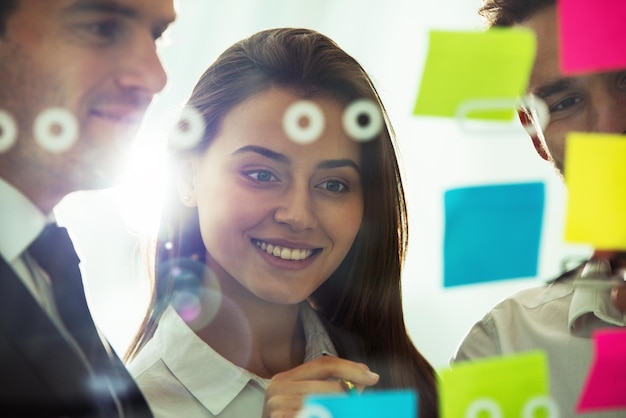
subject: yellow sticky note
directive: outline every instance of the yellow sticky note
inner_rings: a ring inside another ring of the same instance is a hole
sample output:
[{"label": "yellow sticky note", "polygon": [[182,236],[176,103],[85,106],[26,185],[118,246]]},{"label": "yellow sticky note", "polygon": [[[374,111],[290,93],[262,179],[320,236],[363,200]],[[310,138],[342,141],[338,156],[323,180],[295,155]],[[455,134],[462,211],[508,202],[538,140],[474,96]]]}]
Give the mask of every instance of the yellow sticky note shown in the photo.
[{"label": "yellow sticky note", "polygon": [[[536,51],[535,35],[532,31],[521,28],[493,28],[487,31],[431,31],[429,35],[429,47],[420,87],[413,113],[419,115],[451,117],[456,115],[462,105],[468,105],[475,110],[469,110],[466,114],[468,118],[499,120],[511,120],[514,114],[514,101],[525,94]],[[500,104],[503,100],[509,104]]]},{"label": "yellow sticky note", "polygon": [[519,354],[456,363],[452,369],[442,370],[438,376],[441,418],[478,417],[520,417],[533,416],[537,410],[554,412],[557,407],[549,396],[547,356],[543,351],[533,351]]},{"label": "yellow sticky note", "polygon": [[565,166],[565,180],[568,192],[566,216],[565,241],[590,244],[598,249],[615,250],[626,250],[626,187],[624,183],[626,176],[626,139],[620,135],[591,133],[570,133],[566,139]]}]

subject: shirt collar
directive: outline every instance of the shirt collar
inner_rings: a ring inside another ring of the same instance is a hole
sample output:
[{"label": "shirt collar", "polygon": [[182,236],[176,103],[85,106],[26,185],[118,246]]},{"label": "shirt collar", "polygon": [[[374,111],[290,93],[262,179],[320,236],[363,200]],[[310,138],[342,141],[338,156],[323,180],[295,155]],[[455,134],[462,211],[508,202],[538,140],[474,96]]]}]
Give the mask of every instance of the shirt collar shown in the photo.
[{"label": "shirt collar", "polygon": [[[569,331],[574,335],[582,337],[590,337],[593,331],[598,328],[608,327],[606,325],[619,326],[626,326],[625,315],[615,307],[610,299],[610,289],[579,286],[575,286],[570,306],[568,318]],[[583,269],[579,269],[580,273]],[[576,277],[580,277],[579,273]]]},{"label": "shirt collar", "polygon": [[[263,379],[235,365],[217,353],[196,335],[170,305],[164,313],[155,334],[158,344],[164,347],[162,355],[163,360],[167,366],[176,377],[198,401],[214,415],[218,415],[232,402],[233,402],[247,384],[258,384],[264,391],[270,379]],[[324,354],[337,355],[329,336],[316,313],[307,302],[302,302],[300,312],[306,340],[305,351],[305,362],[310,361]],[[197,364],[201,364],[206,373],[198,373]],[[219,382],[219,384],[207,384],[207,382]]]},{"label": "shirt collar", "polygon": [[326,329],[323,325],[317,314],[307,301],[301,304],[300,315],[304,330],[306,344],[305,347],[305,354],[304,363],[326,355],[338,356],[336,350],[330,338]]},{"label": "shirt collar", "polygon": [[46,217],[36,206],[17,189],[4,180],[0,178],[0,214],[0,232],[0,254],[6,261],[10,263],[22,254],[27,247],[39,234],[43,229],[47,221]]}]

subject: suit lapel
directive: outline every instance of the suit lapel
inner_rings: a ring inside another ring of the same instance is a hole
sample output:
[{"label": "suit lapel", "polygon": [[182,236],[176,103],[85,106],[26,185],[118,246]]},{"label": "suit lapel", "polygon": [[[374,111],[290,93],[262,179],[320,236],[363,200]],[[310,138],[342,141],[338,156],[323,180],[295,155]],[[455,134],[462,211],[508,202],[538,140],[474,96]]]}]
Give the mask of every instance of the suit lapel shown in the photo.
[{"label": "suit lapel", "polygon": [[89,382],[89,371],[71,346],[62,336],[55,325],[41,308],[20,279],[4,259],[0,258],[0,360],[3,370],[0,374],[0,400],[3,405],[12,405],[19,409],[23,406],[22,401],[26,400],[31,407],[37,406],[43,410],[86,411],[94,408],[94,397],[85,382]]}]

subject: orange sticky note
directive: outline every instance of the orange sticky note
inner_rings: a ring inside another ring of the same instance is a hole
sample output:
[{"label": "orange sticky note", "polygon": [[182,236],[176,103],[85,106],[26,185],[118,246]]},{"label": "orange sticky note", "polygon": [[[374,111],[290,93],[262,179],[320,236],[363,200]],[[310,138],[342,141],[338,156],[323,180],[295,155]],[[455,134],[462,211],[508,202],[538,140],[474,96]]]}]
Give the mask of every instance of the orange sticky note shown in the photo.
[{"label": "orange sticky note", "polygon": [[621,250],[626,249],[626,187],[623,182],[626,177],[626,138],[620,135],[589,133],[570,133],[566,141],[565,166],[565,177],[568,193],[565,232],[565,241],[592,244],[596,249]]}]

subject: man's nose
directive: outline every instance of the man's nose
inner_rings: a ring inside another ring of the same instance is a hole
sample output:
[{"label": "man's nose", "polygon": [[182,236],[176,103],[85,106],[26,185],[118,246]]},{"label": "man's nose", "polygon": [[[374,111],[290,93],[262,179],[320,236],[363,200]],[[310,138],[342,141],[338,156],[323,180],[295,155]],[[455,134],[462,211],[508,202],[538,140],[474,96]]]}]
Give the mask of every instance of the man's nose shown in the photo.
[{"label": "man's nose", "polygon": [[626,90],[614,88],[616,89],[608,89],[596,95],[594,106],[594,111],[593,132],[621,134],[626,134]]},{"label": "man's nose", "polygon": [[155,42],[149,34],[144,34],[135,38],[127,47],[124,52],[125,56],[120,62],[120,67],[116,81],[121,88],[141,91],[151,96],[159,92],[165,87],[167,80],[167,75],[158,56]]}]

